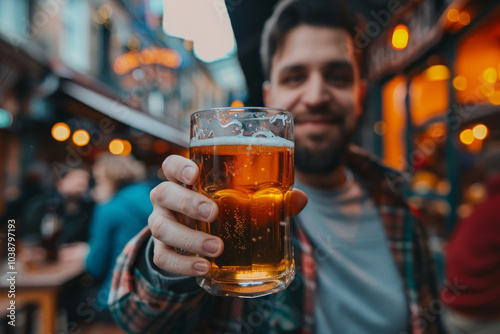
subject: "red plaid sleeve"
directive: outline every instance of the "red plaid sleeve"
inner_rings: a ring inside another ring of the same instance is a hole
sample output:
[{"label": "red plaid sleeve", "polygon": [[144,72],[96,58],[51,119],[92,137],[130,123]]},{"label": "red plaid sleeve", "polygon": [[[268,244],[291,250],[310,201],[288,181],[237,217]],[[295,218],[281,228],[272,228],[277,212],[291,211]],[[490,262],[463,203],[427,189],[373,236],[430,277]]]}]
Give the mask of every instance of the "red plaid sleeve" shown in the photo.
[{"label": "red plaid sleeve", "polygon": [[136,267],[135,263],[138,256],[146,256],[142,250],[152,234],[147,226],[127,244],[117,260],[108,301],[110,310],[118,325],[129,333],[165,333],[169,332],[182,333],[194,332],[201,321],[205,296],[202,289],[183,293],[161,290],[151,285]]}]

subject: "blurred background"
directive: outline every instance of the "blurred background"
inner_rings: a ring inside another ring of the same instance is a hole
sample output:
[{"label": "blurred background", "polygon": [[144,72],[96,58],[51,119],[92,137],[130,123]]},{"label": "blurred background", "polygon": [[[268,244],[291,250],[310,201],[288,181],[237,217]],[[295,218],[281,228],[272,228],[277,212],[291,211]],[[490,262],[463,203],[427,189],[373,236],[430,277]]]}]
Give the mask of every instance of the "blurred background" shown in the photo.
[{"label": "blurred background", "polygon": [[[30,200],[54,187],[72,168],[85,166],[88,170],[103,152],[119,156],[132,155],[145,165],[145,182],[153,186],[165,179],[160,164],[170,154],[187,155],[189,119],[191,113],[200,109],[224,106],[262,106],[261,86],[263,79],[258,51],[261,30],[276,0],[173,1],[165,11],[167,25],[163,26],[164,5],[161,0],[0,0],[0,213],[5,237],[8,219],[15,219],[17,232],[23,235],[23,217]],[[500,6],[497,1],[469,0],[355,0],[348,3],[364,19],[354,40],[365,56],[365,76],[368,86],[364,117],[355,142],[382,158],[386,163],[408,175],[393,182],[405,182],[411,203],[423,217],[430,236],[430,244],[443,275],[441,251],[456,222],[467,217],[485,197],[485,165],[483,157],[500,148]],[[26,331],[44,333],[40,323],[48,321],[27,303],[26,317],[37,319]],[[187,22],[179,19],[178,13],[190,11],[193,5],[206,7],[206,16]],[[69,324],[60,299],[52,316],[63,333]],[[3,237],[2,259],[7,259],[6,241]],[[56,296],[67,281],[53,288]],[[89,178],[88,198],[95,181]],[[0,313],[5,320],[3,303]],[[2,330],[13,330],[5,325]]]}]

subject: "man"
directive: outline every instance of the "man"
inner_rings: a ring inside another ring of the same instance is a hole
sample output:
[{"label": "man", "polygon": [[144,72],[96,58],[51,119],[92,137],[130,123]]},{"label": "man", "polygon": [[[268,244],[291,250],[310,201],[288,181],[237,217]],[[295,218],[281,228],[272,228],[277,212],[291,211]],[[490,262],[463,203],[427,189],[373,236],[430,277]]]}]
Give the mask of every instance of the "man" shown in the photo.
[{"label": "man", "polygon": [[[337,6],[328,1],[292,0],[279,3],[264,30],[262,44],[262,58],[268,81],[263,86],[265,105],[290,110],[295,118],[296,187],[304,190],[309,198],[309,204],[293,223],[297,276],[288,289],[269,296],[253,299],[211,297],[198,287],[193,276],[203,275],[208,269],[208,261],[199,257],[188,257],[175,253],[174,247],[211,257],[220,255],[224,247],[220,239],[188,228],[180,223],[183,215],[206,221],[213,221],[219,212],[217,206],[207,198],[182,187],[179,183],[192,185],[198,177],[199,169],[192,161],[176,156],[167,157],[163,166],[164,172],[170,181],[155,188],[151,194],[154,210],[149,220],[149,229],[142,232],[125,249],[115,271],[115,280],[109,300],[112,312],[120,325],[132,333],[190,333],[194,332],[225,333],[441,333],[438,316],[430,310],[430,304],[435,295],[432,267],[421,225],[413,220],[406,205],[387,183],[384,174],[389,171],[357,148],[348,145],[361,112],[362,86],[353,43],[354,20]],[[295,190],[292,199],[295,215],[303,209],[307,199],[302,191]]]},{"label": "man", "polygon": [[88,231],[94,205],[88,193],[90,181],[90,173],[83,167],[77,166],[77,167],[65,169],[56,182],[55,189],[36,197],[27,204],[22,220],[23,228],[23,236],[32,236],[41,237],[41,233],[42,221],[47,213],[51,212],[58,215],[62,222],[59,241],[62,243],[69,243],[88,240]]}]

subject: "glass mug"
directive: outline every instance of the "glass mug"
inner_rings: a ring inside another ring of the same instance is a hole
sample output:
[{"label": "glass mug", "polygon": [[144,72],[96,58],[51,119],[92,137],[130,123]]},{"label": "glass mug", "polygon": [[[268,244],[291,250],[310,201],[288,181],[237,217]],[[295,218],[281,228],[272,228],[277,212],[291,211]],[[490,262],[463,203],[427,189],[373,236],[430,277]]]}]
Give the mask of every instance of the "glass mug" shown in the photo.
[{"label": "glass mug", "polygon": [[290,225],[291,208],[290,201],[294,178],[293,116],[290,112],[279,109],[247,107],[249,108],[222,108],[199,111],[191,116],[190,158],[201,168],[199,178],[193,189],[214,201],[219,206],[219,214],[216,220],[210,223],[198,221],[194,224],[196,229],[222,238],[224,245],[224,251],[218,258],[207,258],[211,264],[209,272],[203,276],[197,278],[197,283],[209,293],[219,296],[252,297],[262,296],[284,290],[294,278],[295,272]]}]

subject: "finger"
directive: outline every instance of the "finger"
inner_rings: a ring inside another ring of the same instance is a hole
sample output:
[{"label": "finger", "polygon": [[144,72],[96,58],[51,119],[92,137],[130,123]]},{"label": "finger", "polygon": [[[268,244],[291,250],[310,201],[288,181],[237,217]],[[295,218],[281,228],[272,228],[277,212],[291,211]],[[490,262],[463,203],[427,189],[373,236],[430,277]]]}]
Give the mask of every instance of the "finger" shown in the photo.
[{"label": "finger", "polygon": [[178,155],[169,155],[164,161],[162,165],[163,172],[168,180],[175,182],[183,183],[187,185],[193,185],[197,180],[199,172],[198,166],[192,161],[188,159]]},{"label": "finger", "polygon": [[209,261],[200,257],[192,256],[188,256],[177,254],[174,249],[164,244],[160,241],[154,238],[153,237],[154,245],[154,250],[153,263],[160,268],[171,273],[189,276],[200,276],[206,274],[210,267]]},{"label": "finger", "polygon": [[163,182],[153,189],[151,193],[151,199],[153,206],[161,208],[165,211],[170,210],[190,217],[199,220],[210,222],[214,221],[218,215],[218,206],[211,200],[205,196],[183,187],[181,185],[171,182]]},{"label": "finger", "polygon": [[198,254],[210,257],[218,257],[222,252],[224,247],[221,239],[217,237],[201,231],[197,231],[164,216],[157,212],[153,212],[148,220],[149,227],[154,238],[160,241],[165,245],[181,249],[190,253]]},{"label": "finger", "polygon": [[292,216],[295,216],[301,212],[307,204],[308,202],[308,198],[306,194],[302,191],[298,189],[293,189],[292,194],[291,200],[292,212]]}]

